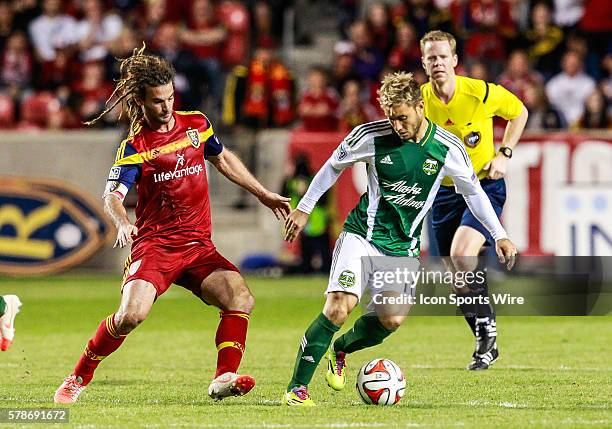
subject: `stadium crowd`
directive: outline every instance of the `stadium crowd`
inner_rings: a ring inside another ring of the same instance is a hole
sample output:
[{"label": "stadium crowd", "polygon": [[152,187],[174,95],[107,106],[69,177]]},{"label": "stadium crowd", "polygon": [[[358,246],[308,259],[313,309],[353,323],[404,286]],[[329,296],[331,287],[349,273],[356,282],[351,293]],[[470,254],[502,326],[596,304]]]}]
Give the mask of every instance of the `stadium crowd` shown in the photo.
[{"label": "stadium crowd", "polygon": [[[528,128],[547,129],[611,128],[612,69],[612,3],[608,0],[434,0],[372,1],[345,0],[334,2],[338,10],[338,30],[342,40],[335,45],[329,65],[311,67],[303,89],[298,92],[290,68],[278,55],[283,33],[283,14],[286,7],[318,7],[323,0],[285,1],[137,0],[0,0],[0,128],[78,128],[98,114],[114,90],[114,81],[119,75],[114,58],[125,58],[145,40],[148,49],[170,60],[177,72],[176,89],[177,107],[184,110],[201,109],[216,112],[226,125],[247,124],[253,128],[298,126],[315,131],[342,130],[383,116],[375,99],[381,75],[393,70],[411,70],[422,83],[426,80],[420,61],[419,37],[433,28],[449,31],[457,36],[461,73],[499,83],[520,96],[530,111]],[[107,116],[100,126],[115,126],[117,112]]]}]

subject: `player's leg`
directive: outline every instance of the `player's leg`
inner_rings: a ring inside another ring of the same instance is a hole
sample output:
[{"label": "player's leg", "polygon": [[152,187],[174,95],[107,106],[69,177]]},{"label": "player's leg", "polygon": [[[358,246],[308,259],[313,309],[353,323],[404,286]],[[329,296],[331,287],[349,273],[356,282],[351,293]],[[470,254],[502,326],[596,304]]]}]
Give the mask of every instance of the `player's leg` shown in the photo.
[{"label": "player's leg", "polygon": [[[494,246],[495,242],[488,231],[475,217],[470,211],[466,210],[461,221],[461,226],[457,229],[451,247],[451,259],[456,270],[465,272],[477,270],[484,272],[484,282],[474,282],[461,289],[454,288],[460,294],[467,294],[473,298],[475,302],[466,304],[461,307],[466,319],[473,327],[473,331],[476,338],[476,347],[472,357],[472,362],[468,365],[468,369],[473,370],[487,369],[499,358],[499,351],[496,344],[497,334],[497,329],[494,310],[488,299],[488,287],[484,260],[478,256],[484,245]],[[506,198],[506,187],[503,179],[495,180],[484,179],[480,182],[498,217],[500,218]],[[475,276],[474,279],[479,279],[483,276]]]},{"label": "player's leg", "polygon": [[6,295],[4,296],[0,296],[0,350],[5,351],[12,345],[15,331],[14,324],[14,320],[22,304],[19,298],[15,295]]},{"label": "player's leg", "polygon": [[323,310],[312,322],[303,335],[295,361],[293,373],[284,396],[284,402],[288,405],[314,405],[307,390],[309,384],[319,363],[329,348],[334,335],[344,323],[358,302],[358,298],[355,294],[338,291],[327,292],[326,300]]},{"label": "player's leg", "polygon": [[54,403],[74,403],[82,391],[93,378],[94,372],[102,360],[119,348],[128,333],[137,327],[147,316],[158,293],[152,283],[139,279],[127,282],[123,288],[119,310],[102,320],[93,336],[88,342],[83,353],[77,363],[72,374],[68,376],[57,390],[54,397]]},{"label": "player's leg", "polygon": [[[189,288],[188,276],[205,276],[198,290],[191,290],[208,304],[213,305],[220,309],[220,322],[217,329],[215,340],[217,351],[217,365],[214,377],[208,389],[209,395],[215,400],[220,400],[229,396],[240,396],[249,392],[255,386],[255,379],[249,375],[239,375],[238,370],[245,350],[249,319],[255,301],[244,279],[233,265],[219,254],[215,252],[214,256],[209,256],[209,260],[219,259],[214,265],[225,267],[216,269],[207,275],[202,271],[207,269],[200,265],[199,270],[191,271],[184,279],[179,280],[179,284],[184,284]],[[204,267],[211,267],[210,263]]]}]

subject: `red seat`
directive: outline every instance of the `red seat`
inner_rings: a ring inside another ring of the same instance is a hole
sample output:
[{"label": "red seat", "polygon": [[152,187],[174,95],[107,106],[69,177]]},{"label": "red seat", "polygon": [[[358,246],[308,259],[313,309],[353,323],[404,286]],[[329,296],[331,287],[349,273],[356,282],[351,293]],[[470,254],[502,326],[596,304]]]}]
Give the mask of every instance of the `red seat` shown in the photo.
[{"label": "red seat", "polygon": [[0,128],[12,128],[15,124],[14,125],[15,114],[15,108],[13,99],[9,96],[5,94],[0,94]]},{"label": "red seat", "polygon": [[60,111],[61,105],[58,99],[51,92],[41,92],[27,97],[23,102],[21,108],[21,116],[22,122],[21,126],[32,125],[44,128],[47,127],[49,118],[51,115]]}]

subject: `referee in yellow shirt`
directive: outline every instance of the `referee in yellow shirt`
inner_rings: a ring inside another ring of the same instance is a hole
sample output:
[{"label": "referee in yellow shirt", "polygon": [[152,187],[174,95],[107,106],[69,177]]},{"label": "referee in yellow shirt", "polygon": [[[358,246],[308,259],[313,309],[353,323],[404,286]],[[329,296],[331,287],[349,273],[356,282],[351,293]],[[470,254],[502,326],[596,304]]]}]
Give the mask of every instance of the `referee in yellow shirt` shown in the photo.
[{"label": "referee in yellow shirt", "polygon": [[[475,171],[499,218],[506,198],[505,175],[508,161],[512,156],[512,150],[518,142],[527,121],[528,113],[522,102],[513,94],[500,85],[456,75],[454,70],[457,65],[456,40],[451,34],[440,31],[430,31],[420,41],[423,66],[430,80],[421,87],[425,106],[425,117],[456,135],[463,141]],[[440,256],[450,256],[456,271],[471,271],[477,268],[475,258],[454,258],[469,256],[473,257],[479,254],[483,245],[494,245],[494,240],[484,227],[469,211],[462,196],[456,193],[451,179],[445,178],[433,204],[432,213],[432,224]],[[466,367],[471,370],[486,370],[500,357],[496,342],[497,332],[494,312],[490,304],[461,304],[461,309],[477,340],[471,363]],[[496,152],[493,141],[493,116],[500,116],[508,121],[500,149]],[[486,283],[477,287],[454,289],[459,294],[486,297],[488,293]]]}]

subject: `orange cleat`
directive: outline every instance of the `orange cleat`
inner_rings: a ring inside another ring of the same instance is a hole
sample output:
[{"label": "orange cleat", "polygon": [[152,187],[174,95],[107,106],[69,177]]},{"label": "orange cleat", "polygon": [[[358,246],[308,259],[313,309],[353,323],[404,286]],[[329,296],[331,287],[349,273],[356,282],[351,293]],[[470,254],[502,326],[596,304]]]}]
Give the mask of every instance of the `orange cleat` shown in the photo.
[{"label": "orange cleat", "polygon": [[82,378],[74,375],[69,375],[71,376],[66,377],[63,382],[60,386],[56,391],[54,397],[54,403],[59,404],[71,404],[77,401],[78,397],[86,387],[81,383],[83,382]]}]

